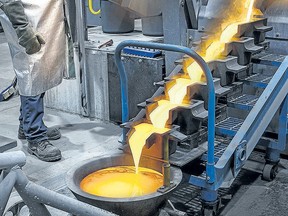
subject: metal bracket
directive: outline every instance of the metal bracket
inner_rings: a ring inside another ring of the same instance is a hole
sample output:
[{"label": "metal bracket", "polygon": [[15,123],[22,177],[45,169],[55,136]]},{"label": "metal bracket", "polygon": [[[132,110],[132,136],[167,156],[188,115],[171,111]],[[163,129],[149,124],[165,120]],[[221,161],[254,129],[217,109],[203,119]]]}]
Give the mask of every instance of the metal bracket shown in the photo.
[{"label": "metal bracket", "polygon": [[234,154],[234,175],[236,176],[239,172],[240,170],[247,158],[247,153],[246,149],[247,145],[247,141],[245,140],[243,140],[236,149],[236,150]]},{"label": "metal bracket", "polygon": [[166,192],[171,190],[176,187],[176,184],[172,182],[170,182],[170,186],[166,187],[164,186],[160,187],[157,191],[160,193],[166,193]]}]

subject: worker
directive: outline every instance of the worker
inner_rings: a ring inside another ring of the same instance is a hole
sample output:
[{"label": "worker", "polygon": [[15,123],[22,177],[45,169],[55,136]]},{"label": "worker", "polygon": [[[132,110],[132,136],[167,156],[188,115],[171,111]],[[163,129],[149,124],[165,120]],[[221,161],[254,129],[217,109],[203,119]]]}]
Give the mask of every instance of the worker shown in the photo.
[{"label": "worker", "polygon": [[61,83],[66,67],[66,44],[64,16],[64,0],[0,0],[0,9],[4,12],[0,17],[3,28],[9,45],[13,63],[14,70],[17,77],[21,102],[20,113],[20,124],[18,134],[19,139],[27,138],[28,144],[28,152],[34,155],[44,161],[56,161],[61,159],[61,151],[48,140],[58,139],[62,136],[58,129],[47,129],[43,121],[44,109],[43,101],[45,92]]}]

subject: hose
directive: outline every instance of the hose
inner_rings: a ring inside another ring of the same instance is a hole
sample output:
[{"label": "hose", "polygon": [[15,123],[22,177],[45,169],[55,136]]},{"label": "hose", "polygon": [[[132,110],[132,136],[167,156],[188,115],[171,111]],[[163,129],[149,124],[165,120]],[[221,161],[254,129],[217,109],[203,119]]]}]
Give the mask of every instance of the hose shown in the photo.
[{"label": "hose", "polygon": [[101,9],[100,9],[97,11],[94,10],[93,5],[93,0],[88,0],[88,5],[90,12],[94,15],[99,15],[101,13]]}]

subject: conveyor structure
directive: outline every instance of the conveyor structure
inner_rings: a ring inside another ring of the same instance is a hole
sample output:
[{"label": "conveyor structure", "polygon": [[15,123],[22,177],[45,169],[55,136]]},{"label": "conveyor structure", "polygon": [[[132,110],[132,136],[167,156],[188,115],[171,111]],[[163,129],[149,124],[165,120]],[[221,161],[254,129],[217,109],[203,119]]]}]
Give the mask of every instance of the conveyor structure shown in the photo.
[{"label": "conveyor structure", "polygon": [[[125,153],[130,153],[127,141],[134,126],[144,122],[152,123],[148,115],[156,106],[157,101],[164,99],[167,89],[175,82],[175,78],[184,75],[187,61],[192,59],[200,65],[207,80],[188,85],[185,100],[188,105],[184,107],[176,107],[170,110],[167,125],[169,131],[164,134],[152,134],[146,142],[142,156],[147,161],[153,158],[162,163],[163,161],[179,168],[192,163],[195,169],[190,170],[189,184],[175,193],[185,193],[193,189],[201,194],[194,197],[189,205],[196,210],[201,202],[201,211],[204,216],[217,215],[222,191],[229,188],[249,159],[254,156],[256,148],[265,149],[265,161],[262,172],[263,179],[270,181],[274,179],[277,173],[280,156],[287,146],[288,82],[288,58],[283,51],[283,44],[287,44],[288,38],[285,30],[288,22],[277,21],[287,19],[288,15],[277,15],[279,1],[267,1],[267,19],[261,16],[251,22],[239,24],[237,33],[232,42],[225,44],[225,50],[218,59],[207,62],[193,50],[206,48],[207,35],[214,34],[206,29],[210,20],[219,20],[215,12],[228,0],[214,1],[204,0],[200,1],[190,0],[177,1],[167,0],[162,6],[157,0],[157,18],[163,19],[164,38],[156,39],[157,43],[131,40],[120,43],[116,48],[115,55],[121,86],[123,134],[120,139]],[[26,158],[23,152],[3,152],[14,146],[16,142],[1,146],[0,142],[0,215],[3,215],[11,190],[15,187],[29,208],[32,215],[51,215],[44,204],[77,215],[115,215],[101,209],[50,191],[29,181],[20,168],[25,164]],[[131,107],[128,96],[128,86],[129,78],[124,67],[123,59],[133,57],[133,61],[128,62],[130,71],[136,63],[141,66],[142,61],[151,62],[159,56],[163,57],[164,52],[166,72],[162,66],[162,61],[157,63],[157,77],[166,76],[163,80],[155,83],[158,89],[143,102],[138,104],[139,114],[130,120]],[[71,1],[76,16],[71,17],[77,25],[77,33],[73,31],[73,38],[77,36],[80,72],[79,79],[82,112],[83,116],[90,116],[91,108],[91,98],[95,97],[94,90],[89,89],[91,75],[87,69],[92,58],[87,53],[87,49],[94,41],[88,41],[87,29],[84,23],[85,11],[81,1]],[[127,3],[134,0],[111,0],[131,11],[140,9],[127,7]],[[17,204],[9,210],[15,215],[19,214],[19,208],[25,204]],[[152,15],[140,13],[150,19]],[[275,24],[280,33],[275,32]],[[269,25],[273,23],[274,29]]]},{"label": "conveyor structure", "polygon": [[[223,59],[207,63],[198,59],[200,57],[189,49],[172,45],[131,41],[121,43],[116,50],[116,60],[122,81],[122,109],[127,112],[123,112],[123,122],[126,122],[128,113],[125,82],[125,71],[120,60],[120,53],[123,48],[129,46],[185,53],[184,60],[177,60],[175,68],[170,75],[161,82],[157,83],[159,89],[152,97],[139,105],[140,113],[130,122],[123,124],[124,142],[126,136],[135,125],[142,123],[145,117],[149,123],[149,110],[160,99],[164,97],[165,87],[173,82],[173,77],[183,74],[183,63],[186,58],[191,57],[200,62],[208,83],[195,83],[188,87],[188,93],[186,97],[190,99],[191,106],[183,108],[177,108],[170,110],[168,124],[171,129],[169,137],[170,155],[170,164],[181,167],[198,158],[198,167],[205,166],[201,174],[192,174],[188,183],[201,188],[202,211],[204,215],[216,214],[219,204],[218,190],[223,187],[230,187],[256,146],[265,146],[266,152],[266,163],[263,170],[263,178],[270,181],[276,176],[280,157],[280,153],[284,151],[287,143],[287,120],[288,66],[288,58],[284,56],[271,54],[267,48],[269,44],[265,40],[265,33],[272,28],[267,26],[267,20],[262,18],[254,22],[240,25],[238,29],[238,40],[227,44]],[[156,149],[161,149],[165,144],[166,139],[159,139],[160,134],[154,134],[147,140],[143,155],[162,158],[161,151],[155,154]],[[265,70],[259,69],[262,64],[268,66]]]}]

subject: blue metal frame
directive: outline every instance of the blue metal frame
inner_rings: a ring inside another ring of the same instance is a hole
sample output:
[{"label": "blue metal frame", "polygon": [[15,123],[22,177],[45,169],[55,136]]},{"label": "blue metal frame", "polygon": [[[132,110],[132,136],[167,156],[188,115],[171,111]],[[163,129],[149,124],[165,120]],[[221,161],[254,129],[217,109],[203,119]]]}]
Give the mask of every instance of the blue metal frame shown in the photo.
[{"label": "blue metal frame", "polygon": [[[124,41],[117,46],[115,53],[115,60],[118,70],[120,76],[121,88],[122,110],[122,123],[127,122],[129,117],[128,98],[128,86],[127,75],[123,63],[121,59],[121,53],[124,48],[129,46],[134,47],[138,47],[169,51],[181,53],[188,55],[198,63],[202,69],[206,77],[208,89],[208,144],[208,158],[206,168],[207,178],[207,182],[212,185],[215,181],[215,164],[214,151],[215,129],[215,89],[212,74],[207,64],[202,57],[192,50],[186,47],[174,45],[157,43],[145,42],[128,40]],[[123,130],[123,139],[125,136],[125,130]]]},{"label": "blue metal frame", "polygon": [[[281,63],[282,65],[283,59],[286,57],[283,55],[275,55],[278,57],[276,59],[275,56],[274,58],[275,54],[267,53],[265,54],[264,52],[264,55],[259,58],[259,56],[255,55],[257,56],[252,57],[252,62],[258,64],[266,65],[276,67],[280,67]],[[270,58],[272,56],[274,57],[272,58]]]},{"label": "blue metal frame", "polygon": [[123,49],[123,53],[130,55],[140,56],[148,58],[155,58],[162,55],[162,52],[157,50],[158,51],[153,50],[149,50],[143,49],[133,48],[127,47]]},{"label": "blue metal frame", "polygon": [[287,117],[288,111],[288,96],[286,96],[285,101],[284,101],[282,106],[280,110],[279,123],[278,140],[278,148],[280,151],[284,151],[286,147],[287,139],[287,127],[288,121]]},{"label": "blue metal frame", "polygon": [[285,150],[287,142],[287,125],[288,121],[287,117],[288,109],[288,97],[287,95],[281,107],[280,108],[280,112],[278,126],[278,141],[276,142],[271,141],[267,147],[266,154],[266,160],[267,160],[271,163],[278,163],[280,159],[280,153]]},{"label": "blue metal frame", "polygon": [[[132,41],[124,41],[118,45],[116,49],[115,58],[121,82],[122,110],[122,122],[128,121],[129,112],[128,107],[128,85],[127,76],[121,58],[121,51],[127,46],[166,50],[167,51],[172,51],[186,54],[193,58],[201,67],[205,74],[207,81],[209,95],[208,96],[209,101],[208,108],[208,152],[206,168],[206,174],[199,176],[195,176],[191,175],[189,183],[198,186],[202,188],[201,197],[204,202],[213,203],[217,200],[217,192],[220,187],[225,181],[229,180],[227,185],[231,184],[233,179],[237,176],[240,170],[257,144],[268,125],[271,121],[276,112],[280,107],[279,132],[279,137],[278,144],[269,145],[269,147],[273,147],[270,154],[273,159],[277,158],[279,150],[283,150],[286,144],[287,120],[288,101],[287,97],[288,91],[288,56],[283,62],[278,69],[275,75],[266,87],[258,101],[255,105],[223,154],[215,164],[214,148],[215,130],[215,91],[212,74],[206,62],[195,52],[188,48],[179,46],[155,43]],[[125,135],[123,130],[123,138]]]},{"label": "blue metal frame", "polygon": [[[288,90],[288,57],[286,57],[271,80],[255,105],[223,154],[216,163],[215,168],[216,180],[214,184],[207,184],[206,179],[202,176],[191,176],[189,182],[194,185],[201,187],[206,192],[202,194],[202,200],[210,202],[215,198],[215,191],[217,191],[224,182],[229,187],[238,174],[240,170],[250,155],[277,111],[280,107],[279,128],[279,134],[278,143],[270,144],[267,147],[272,147],[269,151],[270,159],[275,160],[279,159],[280,151],[285,150],[287,130]],[[240,153],[244,153],[244,157],[239,158]]]}]

